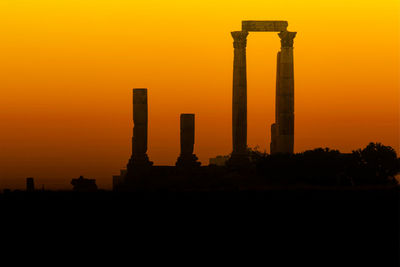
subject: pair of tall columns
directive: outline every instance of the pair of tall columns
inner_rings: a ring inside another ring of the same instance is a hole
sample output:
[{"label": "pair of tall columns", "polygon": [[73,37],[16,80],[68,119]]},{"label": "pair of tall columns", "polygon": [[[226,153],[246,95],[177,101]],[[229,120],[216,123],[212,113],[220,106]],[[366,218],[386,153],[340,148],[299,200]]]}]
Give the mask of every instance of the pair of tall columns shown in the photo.
[{"label": "pair of tall columns", "polygon": [[247,89],[246,50],[248,31],[235,31],[231,33],[234,40],[233,46],[234,46],[233,82],[232,114],[232,135],[233,149],[231,158],[232,164],[237,165],[245,164],[248,162],[247,141]]},{"label": "pair of tall columns", "polygon": [[[293,40],[296,34],[295,32],[282,31],[278,34],[281,39],[281,50],[278,55],[276,98],[276,118],[275,122],[271,127],[272,134],[271,153],[293,153],[294,135],[294,88],[293,55]],[[246,50],[248,31],[235,31],[231,33],[234,40],[233,44],[234,48],[233,81],[232,116],[232,134],[233,148],[231,160],[233,164],[244,164],[248,162],[247,141],[247,89]]]},{"label": "pair of tall columns", "polygon": [[[147,89],[143,88],[136,89],[133,89],[133,118],[134,124],[132,142],[132,155],[128,164],[128,171],[139,170],[147,167],[152,166],[153,162],[149,161],[147,153],[148,119],[148,112]],[[197,160],[197,156],[193,154],[194,144],[194,134],[195,118],[194,114],[181,114],[180,119],[180,131],[181,153],[177,161],[176,165],[181,167],[192,166],[199,166],[200,164]]]}]

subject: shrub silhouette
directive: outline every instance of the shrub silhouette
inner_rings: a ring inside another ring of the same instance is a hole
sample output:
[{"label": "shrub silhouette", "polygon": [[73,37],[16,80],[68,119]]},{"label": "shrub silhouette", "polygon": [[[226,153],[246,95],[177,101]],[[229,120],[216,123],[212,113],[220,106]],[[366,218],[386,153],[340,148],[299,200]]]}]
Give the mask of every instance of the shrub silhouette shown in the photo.
[{"label": "shrub silhouette", "polygon": [[274,182],[285,183],[301,183],[319,185],[343,185],[366,184],[379,184],[396,182],[394,177],[399,171],[400,162],[393,148],[377,143],[370,143],[366,148],[357,150],[352,153],[341,153],[337,150],[332,150],[328,148],[319,148],[291,155],[287,154],[275,154],[271,155],[251,150],[252,161],[256,164],[257,173],[266,179]]},{"label": "shrub silhouette", "polygon": [[394,181],[394,177],[399,171],[399,161],[396,154],[395,150],[389,146],[385,146],[380,143],[374,143],[370,142],[364,149],[360,149],[353,151],[354,161],[353,177],[359,182],[364,183],[386,183],[390,180]]}]

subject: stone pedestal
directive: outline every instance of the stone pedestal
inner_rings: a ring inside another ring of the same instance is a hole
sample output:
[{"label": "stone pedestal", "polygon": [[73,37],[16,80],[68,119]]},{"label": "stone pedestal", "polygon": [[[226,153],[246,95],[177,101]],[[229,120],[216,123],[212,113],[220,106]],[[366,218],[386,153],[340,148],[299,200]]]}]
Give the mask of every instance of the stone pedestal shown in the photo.
[{"label": "stone pedestal", "polygon": [[241,164],[244,162],[248,162],[247,141],[247,85],[246,62],[246,46],[248,31],[235,31],[231,33],[234,40],[234,52],[233,75],[233,87],[232,110],[232,134],[233,148],[231,160],[233,164]]},{"label": "stone pedestal", "polygon": [[180,141],[181,151],[180,155],[177,160],[176,165],[178,167],[193,167],[200,166],[200,162],[196,161],[198,160],[197,156],[193,153],[194,149],[195,135],[195,114],[181,114],[180,119]]},{"label": "stone pedestal", "polygon": [[294,149],[294,78],[293,55],[293,40],[296,36],[296,32],[283,31],[278,34],[281,39],[281,50],[278,54],[277,61],[276,101],[276,115],[275,122],[271,127],[271,154],[276,153],[293,153]]},{"label": "stone pedestal", "polygon": [[133,89],[133,119],[134,125],[133,129],[132,146],[132,155],[127,166],[128,172],[132,172],[136,169],[140,169],[152,166],[153,163],[150,161],[147,155],[147,144],[148,122],[148,112],[147,93],[147,89],[139,88],[141,89]]}]

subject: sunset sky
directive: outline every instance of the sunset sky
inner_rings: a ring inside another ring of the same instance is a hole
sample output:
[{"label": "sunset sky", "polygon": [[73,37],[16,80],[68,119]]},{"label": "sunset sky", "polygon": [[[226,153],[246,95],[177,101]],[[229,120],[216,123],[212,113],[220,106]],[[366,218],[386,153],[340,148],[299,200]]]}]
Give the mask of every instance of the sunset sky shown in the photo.
[{"label": "sunset sky", "polygon": [[[69,181],[81,175],[96,179],[100,188],[111,188],[111,178],[126,166],[131,153],[132,117],[132,88],[148,88],[149,110],[149,156],[155,165],[174,165],[179,153],[179,113],[196,113],[196,135],[195,152],[204,166],[209,158],[230,153],[232,148],[231,117],[233,50],[231,31],[241,30],[241,20],[288,20],[288,30],[298,32],[294,42],[295,90],[295,152],[320,147],[327,147],[345,152],[366,146],[370,140],[392,146],[399,153],[400,23],[400,4],[399,0],[363,1],[340,0],[328,1],[313,0],[259,1],[246,0],[202,1],[107,0],[0,0],[0,188],[24,188],[25,177],[34,177],[38,188],[43,184],[50,189],[72,188]],[[274,119],[276,55],[281,45],[277,33],[249,33],[247,46],[248,104],[248,145],[269,152],[270,126]]]}]

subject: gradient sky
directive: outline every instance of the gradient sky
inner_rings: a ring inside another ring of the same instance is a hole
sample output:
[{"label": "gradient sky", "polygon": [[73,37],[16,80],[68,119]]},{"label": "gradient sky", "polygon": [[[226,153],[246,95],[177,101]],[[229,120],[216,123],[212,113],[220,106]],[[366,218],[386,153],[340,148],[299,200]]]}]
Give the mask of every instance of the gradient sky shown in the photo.
[{"label": "gradient sky", "polygon": [[[179,113],[196,113],[196,138],[195,151],[203,164],[208,164],[208,158],[231,153],[231,104],[233,49],[230,31],[241,30],[241,20],[288,20],[288,30],[298,32],[294,42],[295,82],[295,152],[320,147],[329,147],[345,152],[365,146],[370,140],[394,147],[399,153],[400,4],[398,0],[364,1],[337,0],[333,1],[306,0],[268,1],[227,1],[83,0],[0,0],[0,6],[0,188],[24,188],[25,177],[35,177],[36,185],[54,189],[71,188],[70,180],[81,175],[96,179],[101,188],[111,188],[111,177],[125,167],[130,155],[132,128],[132,87],[144,87],[149,89],[149,157],[158,165],[174,164],[179,153]],[[274,108],[276,54],[280,47],[278,33],[249,33],[247,53],[248,75],[248,145],[269,152],[270,126],[274,119]]]}]

